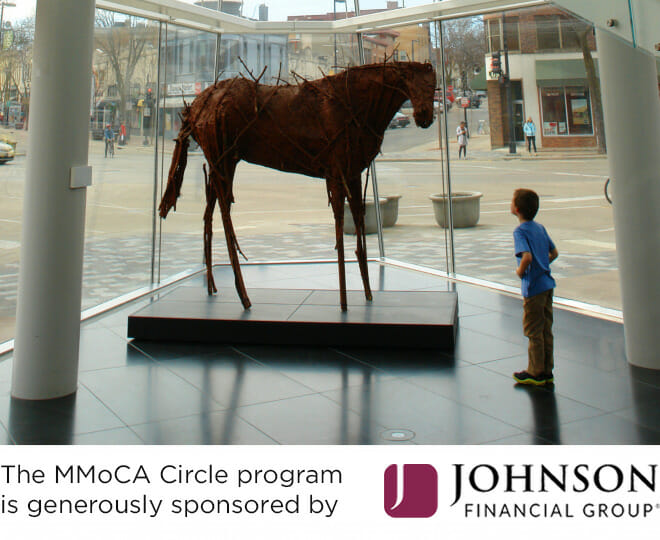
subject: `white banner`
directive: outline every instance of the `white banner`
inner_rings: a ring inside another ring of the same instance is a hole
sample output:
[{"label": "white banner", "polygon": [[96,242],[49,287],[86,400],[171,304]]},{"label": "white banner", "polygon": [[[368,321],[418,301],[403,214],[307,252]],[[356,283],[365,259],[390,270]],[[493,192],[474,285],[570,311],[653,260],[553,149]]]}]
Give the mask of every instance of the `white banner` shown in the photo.
[{"label": "white banner", "polygon": [[410,446],[228,446],[182,447],[160,446],[128,447],[3,447],[0,462],[0,515],[3,536],[21,538],[136,538],[139,534],[161,539],[216,538],[332,539],[407,538],[477,538],[511,539],[529,536],[535,539],[577,538],[582,532],[596,538],[650,537],[660,526],[660,491],[656,447],[532,447]]}]

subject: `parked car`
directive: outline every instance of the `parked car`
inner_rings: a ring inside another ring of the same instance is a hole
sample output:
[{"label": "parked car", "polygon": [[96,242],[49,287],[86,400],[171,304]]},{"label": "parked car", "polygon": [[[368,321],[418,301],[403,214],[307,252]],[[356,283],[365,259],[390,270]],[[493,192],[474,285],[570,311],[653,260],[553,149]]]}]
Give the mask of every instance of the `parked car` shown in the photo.
[{"label": "parked car", "polygon": [[400,127],[402,128],[407,126],[411,123],[410,117],[400,112],[397,112],[392,119],[387,127],[392,129]]},{"label": "parked car", "polygon": [[440,101],[436,100],[433,105],[434,109],[434,115],[441,114],[446,110],[450,110],[452,106],[452,105],[451,101],[447,100],[445,100],[444,104]]},{"label": "parked car", "polygon": [[13,147],[9,144],[0,141],[0,164],[3,164],[14,159],[15,155],[15,151]]}]

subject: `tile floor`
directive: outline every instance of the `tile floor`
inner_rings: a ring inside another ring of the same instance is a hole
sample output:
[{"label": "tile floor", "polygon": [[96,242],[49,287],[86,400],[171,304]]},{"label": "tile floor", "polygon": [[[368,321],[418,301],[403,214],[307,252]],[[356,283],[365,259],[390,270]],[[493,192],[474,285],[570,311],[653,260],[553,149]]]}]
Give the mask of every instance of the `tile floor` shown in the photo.
[{"label": "tile floor", "polygon": [[[629,367],[624,357],[623,326],[556,308],[556,384],[553,389],[516,387],[510,373],[526,366],[526,344],[521,329],[521,299],[465,284],[457,284],[460,322],[457,345],[454,351],[359,348],[314,348],[138,342],[126,339],[127,316],[153,299],[143,299],[82,324],[79,387],[75,396],[43,402],[27,402],[10,398],[11,356],[0,357],[0,441],[10,444],[660,444],[660,372]],[[247,287],[336,288],[336,265],[330,264],[243,266]],[[379,290],[448,290],[452,286],[445,279],[373,262],[370,266],[372,288]],[[218,286],[234,283],[230,268],[217,266],[215,275]],[[348,288],[361,288],[357,265],[348,265]],[[200,275],[184,282],[204,286]],[[411,435],[399,441],[391,432]]]}]

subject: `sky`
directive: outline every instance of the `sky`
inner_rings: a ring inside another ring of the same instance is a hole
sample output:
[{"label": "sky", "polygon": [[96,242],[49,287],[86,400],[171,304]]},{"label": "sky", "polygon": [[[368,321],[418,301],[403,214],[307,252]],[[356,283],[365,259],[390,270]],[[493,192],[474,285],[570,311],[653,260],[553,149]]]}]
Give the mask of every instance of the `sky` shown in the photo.
[{"label": "sky", "polygon": [[[286,20],[287,15],[293,15],[327,13],[333,11],[333,0],[244,0],[243,11],[244,16],[257,18],[259,5],[265,3],[269,8],[269,17],[270,21]],[[5,20],[16,21],[35,14],[36,0],[9,0],[15,7],[5,6],[4,15]],[[361,10],[379,8],[383,10],[386,6],[387,0],[363,0],[359,2]],[[399,5],[412,6],[430,3],[434,0],[399,0]],[[346,6],[349,12],[354,10],[354,0],[347,0]],[[344,4],[337,2],[336,7],[338,11],[344,11]],[[182,0],[188,3],[194,3],[195,0]]]}]

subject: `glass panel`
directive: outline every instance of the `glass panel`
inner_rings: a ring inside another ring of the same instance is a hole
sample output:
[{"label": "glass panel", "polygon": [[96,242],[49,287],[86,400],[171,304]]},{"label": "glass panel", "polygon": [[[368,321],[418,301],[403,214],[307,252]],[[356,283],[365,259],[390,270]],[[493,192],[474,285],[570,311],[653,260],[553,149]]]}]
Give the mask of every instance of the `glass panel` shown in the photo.
[{"label": "glass panel", "polygon": [[[236,168],[233,184],[234,202],[231,215],[240,248],[250,262],[267,260],[336,259],[334,221],[324,180],[264,167],[242,160]],[[297,84],[305,79],[312,80],[358,63],[356,35],[320,35],[292,34],[288,35],[223,35],[218,46],[218,76],[221,81],[237,76],[260,77],[263,84]],[[161,279],[179,270],[199,267],[203,260],[203,216],[205,205],[203,165],[206,159],[194,144],[190,152],[180,198],[175,213],[171,213],[163,223],[163,248],[161,260]],[[171,141],[180,129],[179,113],[183,110],[180,90],[178,97],[168,94],[163,123],[165,133],[163,174],[165,183],[173,148]],[[189,103],[216,78],[197,74],[194,81],[185,74],[180,74],[170,67],[171,58],[165,69],[167,89],[195,82],[195,87],[184,87],[184,97]],[[214,264],[229,262],[220,213],[217,207],[213,224],[215,234],[212,243]],[[181,29],[169,29],[167,43],[177,42],[177,48],[187,48],[189,42],[201,39],[198,33]],[[369,255],[378,256],[377,235],[369,235],[367,243]],[[374,43],[366,48],[374,56],[382,57],[386,50]],[[346,256],[352,258],[354,250],[352,236],[346,236]],[[280,135],[283,144],[294,144],[283,131]],[[314,118],[307,118],[310,129],[317,127]],[[258,284],[246,283],[248,290]],[[276,125],[268,125],[268,130],[277,129]],[[258,146],[260,138],[256,138],[253,144]],[[252,111],[243,111],[248,117]]]},{"label": "glass panel", "polygon": [[[556,49],[559,19],[565,28],[581,28],[584,23],[561,11],[545,6],[505,13],[505,20],[516,17],[523,51],[509,55],[511,75],[511,95],[514,114],[533,121],[527,132],[535,134],[528,144],[519,144],[514,155],[509,154],[509,126],[507,82],[495,79],[487,80],[487,99],[482,101],[480,109],[468,110],[469,123],[474,126],[469,114],[485,111],[490,131],[484,136],[478,136],[473,126],[467,146],[467,160],[457,160],[457,143],[450,140],[451,178],[453,191],[472,191],[481,193],[478,225],[471,227],[459,227],[454,230],[456,273],[520,289],[520,282],[515,273],[512,232],[519,222],[509,212],[514,189],[525,187],[535,190],[540,198],[540,209],[536,219],[543,224],[557,245],[560,255],[551,268],[557,283],[556,296],[621,310],[612,209],[604,197],[603,187],[609,173],[606,154],[600,153],[597,118],[603,114],[596,109],[594,69],[590,68],[590,56],[597,56],[591,29],[587,33],[586,49],[564,50],[560,58],[544,48]],[[540,35],[542,49],[524,48]],[[489,27],[491,20],[501,21],[502,13],[483,16]],[[458,120],[450,110],[448,118],[455,129]]]},{"label": "glass panel", "polygon": [[158,23],[97,9],[95,22],[93,68],[93,103],[90,125],[89,160],[94,172],[94,183],[87,191],[86,220],[82,308],[88,308],[148,285],[150,280],[154,169],[153,147],[145,147],[142,135],[151,102],[148,83],[156,77],[158,53]]},{"label": "glass panel", "polygon": [[[439,24],[398,27],[391,29],[394,40],[392,45],[412,54],[412,43],[419,42],[421,46],[415,46],[415,60],[425,61],[430,58],[436,69],[439,90],[436,95],[436,121],[426,130],[414,124],[412,104],[406,101],[385,133],[381,154],[376,161],[380,197],[387,199],[383,207],[385,255],[389,258],[413,264],[426,266],[442,271],[448,271],[448,246],[449,230],[439,226],[435,218],[433,196],[441,196],[447,189],[445,180],[448,173],[445,161],[446,141],[444,134],[444,115],[458,113],[458,107],[453,104],[455,97],[453,85],[446,92],[442,92],[442,72],[437,69],[441,63]],[[471,36],[465,33],[471,22],[461,21],[446,30],[445,43],[450,42],[447,36],[448,32],[452,37],[452,50],[448,51],[446,61],[448,81],[461,80],[463,73],[459,70],[470,65],[464,60],[460,61],[467,51],[466,43],[472,43]],[[480,43],[481,49],[481,63],[486,43],[482,27]],[[455,139],[455,134],[450,132],[451,139]],[[451,125],[449,130],[455,130],[456,126]]]},{"label": "glass panel", "polygon": [[4,4],[4,45],[0,53],[0,62],[2,66],[0,70],[0,142],[5,142],[14,147],[16,153],[14,158],[0,164],[0,343],[13,338],[15,325],[16,298],[18,279],[23,193],[27,158],[26,154],[29,117],[29,108],[31,81],[31,62],[34,37],[34,2],[20,2]]}]

